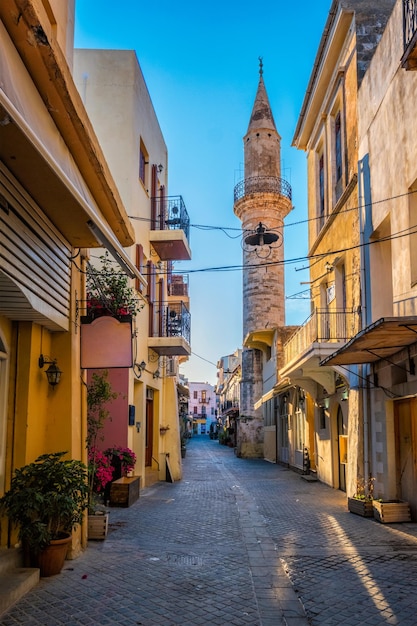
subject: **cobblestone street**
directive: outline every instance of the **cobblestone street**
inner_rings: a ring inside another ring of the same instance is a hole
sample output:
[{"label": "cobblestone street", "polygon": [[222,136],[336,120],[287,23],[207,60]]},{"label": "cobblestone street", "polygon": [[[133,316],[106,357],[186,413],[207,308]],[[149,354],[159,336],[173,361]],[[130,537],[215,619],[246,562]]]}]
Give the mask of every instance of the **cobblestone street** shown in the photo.
[{"label": "cobblestone street", "polygon": [[0,619],[1,626],[116,625],[168,626],[231,625],[238,626],[373,625],[385,624],[411,626],[417,624],[417,523],[385,525],[347,512],[345,495],[317,482],[307,482],[291,470],[262,461],[237,459],[231,449],[200,435],[189,442],[182,481],[174,484],[161,483],[142,491],[140,499],[129,509],[111,508],[109,534],[105,542],[90,542],[87,552],[77,560],[67,561],[61,574],[41,581],[39,585]]}]

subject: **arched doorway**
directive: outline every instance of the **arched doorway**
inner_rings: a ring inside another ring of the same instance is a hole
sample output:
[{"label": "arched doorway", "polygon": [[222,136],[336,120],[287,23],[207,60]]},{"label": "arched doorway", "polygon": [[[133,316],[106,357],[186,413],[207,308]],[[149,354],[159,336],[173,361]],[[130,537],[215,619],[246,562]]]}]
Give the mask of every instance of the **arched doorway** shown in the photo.
[{"label": "arched doorway", "polygon": [[337,410],[337,457],[338,467],[339,489],[345,492],[346,490],[346,478],[347,444],[346,430],[341,406],[339,403]]}]

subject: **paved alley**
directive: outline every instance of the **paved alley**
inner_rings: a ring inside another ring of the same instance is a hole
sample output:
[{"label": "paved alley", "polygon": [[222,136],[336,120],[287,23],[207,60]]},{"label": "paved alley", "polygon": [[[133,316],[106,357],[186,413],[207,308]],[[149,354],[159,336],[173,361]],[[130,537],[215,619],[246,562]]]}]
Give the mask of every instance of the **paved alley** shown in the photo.
[{"label": "paved alley", "polygon": [[141,626],[232,626],[383,625],[416,626],[417,619],[417,523],[383,525],[347,512],[345,495],[317,482],[307,482],[291,470],[262,461],[237,459],[233,451],[204,435],[189,441],[182,482],[161,483],[142,491],[140,499],[129,509],[111,508],[110,531],[105,542],[91,542],[83,556],[74,561],[67,561],[60,575],[44,580],[0,619],[1,626],[116,625]]}]

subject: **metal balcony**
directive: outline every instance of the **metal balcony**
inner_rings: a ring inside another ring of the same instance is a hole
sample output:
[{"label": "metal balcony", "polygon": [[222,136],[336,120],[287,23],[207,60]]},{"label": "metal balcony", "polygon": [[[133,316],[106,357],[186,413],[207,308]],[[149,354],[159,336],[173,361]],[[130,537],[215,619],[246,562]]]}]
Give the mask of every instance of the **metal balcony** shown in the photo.
[{"label": "metal balcony", "polygon": [[260,176],[258,177],[250,177],[239,182],[234,189],[234,201],[235,203],[242,198],[248,195],[258,193],[273,193],[283,196],[291,202],[292,196],[292,190],[290,184],[282,178],[270,176]]},{"label": "metal balcony", "polygon": [[403,0],[403,31],[404,53],[401,61],[402,67],[408,70],[417,70],[417,0]]},{"label": "metal balcony", "polygon": [[334,344],[345,343],[356,334],[357,330],[358,316],[352,310],[336,310],[332,311],[316,309],[307,320],[290,338],[284,345],[284,368],[295,359],[299,357],[315,344],[331,344],[329,349],[334,350]]},{"label": "metal balcony", "polygon": [[148,347],[161,356],[189,356],[191,353],[190,338],[191,322],[191,315],[187,308],[183,302],[168,302],[156,307],[153,317],[151,327],[153,329],[151,335],[148,339]]},{"label": "metal balcony", "polygon": [[190,227],[190,222],[188,214],[181,196],[171,197],[156,197],[151,199],[151,225],[150,240],[160,259],[164,261],[175,260],[191,260],[191,253],[189,245]]}]

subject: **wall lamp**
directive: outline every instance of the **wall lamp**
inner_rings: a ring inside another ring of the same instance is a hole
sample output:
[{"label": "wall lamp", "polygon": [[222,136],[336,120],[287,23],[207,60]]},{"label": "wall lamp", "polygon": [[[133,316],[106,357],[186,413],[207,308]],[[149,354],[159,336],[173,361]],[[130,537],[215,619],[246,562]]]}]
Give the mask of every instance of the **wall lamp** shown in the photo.
[{"label": "wall lamp", "polygon": [[153,378],[156,379],[160,378],[160,372],[158,368],[153,374]]},{"label": "wall lamp", "polygon": [[42,354],[41,354],[38,360],[39,367],[42,369],[45,365],[49,365],[48,369],[45,372],[49,384],[54,388],[60,381],[61,376],[62,372],[57,365],[57,360]]},{"label": "wall lamp", "polygon": [[145,369],[146,367],[146,363],[143,359],[141,363],[134,363],[133,369],[134,373],[137,378],[141,378],[142,373]]}]

